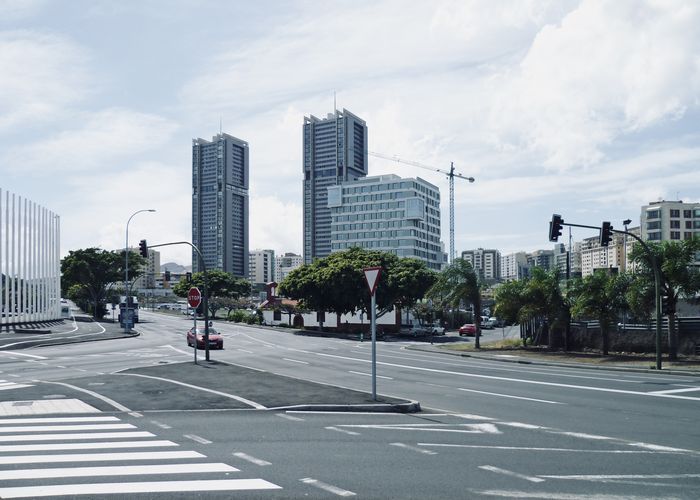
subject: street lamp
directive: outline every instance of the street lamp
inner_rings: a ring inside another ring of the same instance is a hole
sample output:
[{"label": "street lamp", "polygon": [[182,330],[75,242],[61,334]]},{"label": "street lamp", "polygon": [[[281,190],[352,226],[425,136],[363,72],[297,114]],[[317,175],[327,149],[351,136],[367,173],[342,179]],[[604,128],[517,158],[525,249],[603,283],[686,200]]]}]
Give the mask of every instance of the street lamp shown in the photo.
[{"label": "street lamp", "polygon": [[139,213],[146,212],[156,212],[156,209],[143,209],[135,212],[130,216],[127,222],[126,227],[125,257],[125,309],[123,314],[127,316],[127,317],[121,316],[124,323],[125,334],[130,332],[130,324],[128,320],[128,314],[130,295],[128,273],[129,240],[128,233],[129,224],[132,218]]}]

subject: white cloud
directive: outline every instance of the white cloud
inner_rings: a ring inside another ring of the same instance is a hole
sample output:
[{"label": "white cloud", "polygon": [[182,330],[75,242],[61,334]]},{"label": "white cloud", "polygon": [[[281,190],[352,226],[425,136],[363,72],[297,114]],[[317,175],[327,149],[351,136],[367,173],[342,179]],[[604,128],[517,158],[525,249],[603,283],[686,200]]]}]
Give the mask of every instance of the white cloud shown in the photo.
[{"label": "white cloud", "polygon": [[[167,143],[177,128],[175,124],[159,116],[123,109],[113,108],[90,113],[83,113],[77,116],[78,127],[62,131],[33,143],[24,143],[10,149],[4,161],[9,165],[21,165],[23,169],[54,172],[58,169],[63,172],[103,169],[114,161],[139,155],[147,151],[156,151]],[[119,167],[123,172],[127,167]]]},{"label": "white cloud", "polygon": [[89,91],[89,78],[86,71],[87,53],[82,48],[63,36],[24,31],[0,32],[0,114],[0,130],[21,125],[35,124],[57,119],[66,108],[83,100]]}]

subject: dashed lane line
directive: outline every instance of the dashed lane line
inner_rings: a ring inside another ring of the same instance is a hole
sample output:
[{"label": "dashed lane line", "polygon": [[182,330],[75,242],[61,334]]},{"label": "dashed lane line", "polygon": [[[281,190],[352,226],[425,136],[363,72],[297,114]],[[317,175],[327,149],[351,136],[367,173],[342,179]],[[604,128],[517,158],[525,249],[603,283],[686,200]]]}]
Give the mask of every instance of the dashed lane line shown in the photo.
[{"label": "dashed lane line", "polygon": [[546,480],[539,477],[528,476],[512,471],[489,465],[484,465],[479,467],[479,469],[485,470],[521,479],[531,482],[536,483],[540,483]]},{"label": "dashed lane line", "polygon": [[312,478],[303,478],[299,480],[304,483],[318,488],[330,493],[332,493],[338,496],[345,497],[356,496],[356,493],[328,484]]}]

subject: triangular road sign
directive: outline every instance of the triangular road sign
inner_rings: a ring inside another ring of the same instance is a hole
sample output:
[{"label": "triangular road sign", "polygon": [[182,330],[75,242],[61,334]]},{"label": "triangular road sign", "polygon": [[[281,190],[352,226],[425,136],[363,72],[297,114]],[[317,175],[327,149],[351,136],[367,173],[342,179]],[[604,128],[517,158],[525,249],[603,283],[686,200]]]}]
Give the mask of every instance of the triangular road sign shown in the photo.
[{"label": "triangular road sign", "polygon": [[370,295],[374,295],[379,279],[381,272],[382,267],[372,267],[363,269],[368,287],[369,287]]}]

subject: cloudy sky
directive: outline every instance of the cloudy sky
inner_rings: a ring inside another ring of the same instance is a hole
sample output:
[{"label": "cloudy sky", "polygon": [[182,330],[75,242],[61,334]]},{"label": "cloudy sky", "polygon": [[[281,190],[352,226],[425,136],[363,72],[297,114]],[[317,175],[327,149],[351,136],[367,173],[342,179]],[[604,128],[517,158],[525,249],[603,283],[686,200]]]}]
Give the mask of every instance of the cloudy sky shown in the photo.
[{"label": "cloudy sky", "polygon": [[[495,0],[368,1],[74,0],[0,0],[0,187],[39,203],[62,216],[62,253],[95,245],[110,250],[124,246],[126,220],[135,210],[153,208],[158,212],[136,215],[128,228],[132,245],[145,237],[150,244],[191,239],[191,140],[223,131],[250,142],[250,247],[302,252],[302,117],[333,112],[334,91],[339,109],[346,108],[368,122],[370,150],[445,170],[453,161],[459,173],[476,177],[474,185],[456,179],[456,250],[483,247],[509,252],[551,248],[546,231],[553,211],[569,222],[596,225],[608,219],[618,228],[626,217],[638,224],[641,205],[661,199],[700,202],[700,3],[692,0],[499,1]],[[422,177],[441,188],[444,240],[448,246],[448,181],[440,174],[370,156],[370,175],[389,173]],[[187,247],[162,248],[162,262],[190,263]],[[576,240],[595,234],[580,228],[573,233]]]}]

